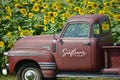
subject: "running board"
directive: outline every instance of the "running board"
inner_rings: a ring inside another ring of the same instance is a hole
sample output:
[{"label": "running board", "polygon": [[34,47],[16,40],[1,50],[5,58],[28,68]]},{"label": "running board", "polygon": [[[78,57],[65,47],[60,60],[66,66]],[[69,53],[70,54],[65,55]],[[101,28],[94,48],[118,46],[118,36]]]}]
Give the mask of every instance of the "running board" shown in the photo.
[{"label": "running board", "polygon": [[90,78],[97,78],[95,77],[100,78],[120,78],[120,75],[113,74],[109,74],[95,73],[83,73],[69,72],[63,72],[65,73],[61,72],[63,73],[57,74],[57,77],[61,78],[66,77],[77,77]]}]

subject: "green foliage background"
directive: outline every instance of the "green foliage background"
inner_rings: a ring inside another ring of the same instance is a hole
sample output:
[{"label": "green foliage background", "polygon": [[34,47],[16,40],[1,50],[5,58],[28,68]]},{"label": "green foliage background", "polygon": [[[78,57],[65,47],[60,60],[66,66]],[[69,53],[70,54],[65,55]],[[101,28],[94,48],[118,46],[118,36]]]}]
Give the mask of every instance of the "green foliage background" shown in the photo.
[{"label": "green foliage background", "polygon": [[0,65],[2,68],[4,64],[6,60],[7,59],[3,56],[3,52],[5,52],[12,48],[14,43],[21,37],[24,36],[29,36],[45,34],[51,34],[55,31],[57,33],[59,33],[63,27],[64,24],[66,20],[70,17],[75,15],[92,14],[103,14],[109,16],[109,17],[111,21],[112,33],[114,38],[114,42],[120,42],[120,4],[120,0],[1,0],[0,3]]}]

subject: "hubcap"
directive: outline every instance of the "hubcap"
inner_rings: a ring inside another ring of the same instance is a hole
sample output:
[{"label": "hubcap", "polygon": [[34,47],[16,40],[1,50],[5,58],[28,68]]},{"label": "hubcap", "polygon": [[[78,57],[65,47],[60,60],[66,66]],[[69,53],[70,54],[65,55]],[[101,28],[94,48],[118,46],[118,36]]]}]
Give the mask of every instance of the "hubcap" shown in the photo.
[{"label": "hubcap", "polygon": [[29,70],[25,72],[25,80],[36,80],[37,76],[35,71],[31,70]]}]

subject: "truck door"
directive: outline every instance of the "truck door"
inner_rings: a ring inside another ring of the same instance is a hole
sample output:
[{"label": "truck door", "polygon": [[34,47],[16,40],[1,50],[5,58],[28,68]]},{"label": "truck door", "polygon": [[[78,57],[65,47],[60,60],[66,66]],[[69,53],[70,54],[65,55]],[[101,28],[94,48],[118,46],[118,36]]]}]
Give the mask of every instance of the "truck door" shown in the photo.
[{"label": "truck door", "polygon": [[58,58],[57,61],[58,59],[57,63],[58,69],[65,71],[67,70],[68,71],[91,71],[91,49],[90,45],[91,47],[91,42],[89,36],[89,28],[90,28],[88,23],[86,22],[75,22],[73,23],[69,23],[62,33],[60,39],[58,41],[57,46],[58,47],[57,50],[58,55],[57,53]]}]

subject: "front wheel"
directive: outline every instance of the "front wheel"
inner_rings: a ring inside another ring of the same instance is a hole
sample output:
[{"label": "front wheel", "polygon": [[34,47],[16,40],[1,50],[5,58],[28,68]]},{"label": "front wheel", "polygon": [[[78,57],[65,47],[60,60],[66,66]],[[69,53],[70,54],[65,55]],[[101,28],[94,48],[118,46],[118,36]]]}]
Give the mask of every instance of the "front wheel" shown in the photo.
[{"label": "front wheel", "polygon": [[20,67],[17,73],[17,79],[20,80],[42,80],[43,79],[42,74],[39,67],[36,65],[31,63],[27,63],[27,64],[22,65],[21,69]]}]

